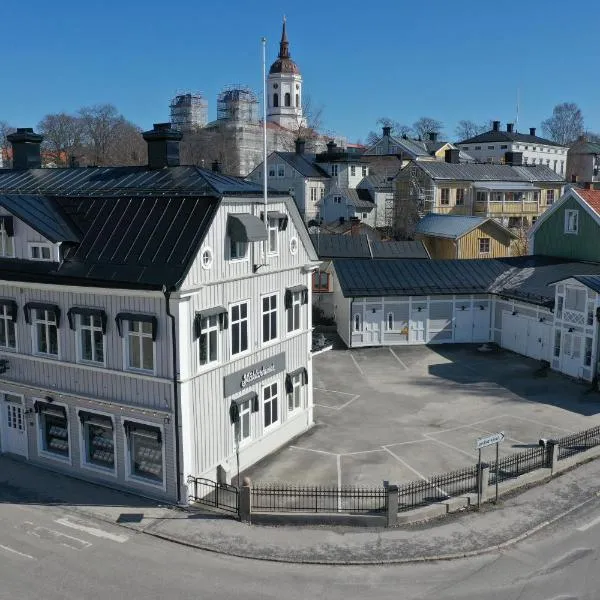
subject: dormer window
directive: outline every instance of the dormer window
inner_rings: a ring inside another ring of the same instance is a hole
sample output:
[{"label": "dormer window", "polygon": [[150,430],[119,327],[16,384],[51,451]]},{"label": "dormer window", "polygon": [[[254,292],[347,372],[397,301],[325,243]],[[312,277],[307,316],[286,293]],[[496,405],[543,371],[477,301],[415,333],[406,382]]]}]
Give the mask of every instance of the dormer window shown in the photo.
[{"label": "dormer window", "polygon": [[8,216],[0,216],[0,257],[14,257],[14,234],[12,217]]},{"label": "dormer window", "polygon": [[29,258],[32,260],[44,261],[48,261],[52,260],[52,250],[50,244],[42,243],[29,243]]},{"label": "dormer window", "polygon": [[336,164],[332,164],[331,167],[331,175],[333,176],[337,176],[338,174],[338,165]]}]

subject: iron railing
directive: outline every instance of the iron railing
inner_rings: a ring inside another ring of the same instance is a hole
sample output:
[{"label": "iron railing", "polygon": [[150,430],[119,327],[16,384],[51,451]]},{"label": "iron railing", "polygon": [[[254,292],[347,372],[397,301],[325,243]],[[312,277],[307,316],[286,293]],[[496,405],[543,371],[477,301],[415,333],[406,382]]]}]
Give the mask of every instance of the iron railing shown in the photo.
[{"label": "iron railing", "polygon": [[201,504],[232,513],[239,514],[239,492],[237,487],[224,483],[215,482],[215,481],[203,478],[190,476],[188,479],[188,485],[190,500],[196,503]]},{"label": "iron railing", "polygon": [[548,449],[544,447],[535,447],[504,457],[498,461],[498,469],[495,462],[489,465],[489,474],[488,485],[496,485],[496,471],[498,474],[498,482],[508,480],[541,468],[549,467],[550,458],[548,453]]},{"label": "iron railing", "polygon": [[259,484],[251,489],[252,510],[259,512],[298,512],[317,513],[321,512],[334,513],[379,513],[387,511],[387,490],[383,487],[377,488],[300,486],[273,484]]},{"label": "iron railing", "polygon": [[555,443],[559,445],[558,456],[558,461],[590,449],[596,446],[600,445],[600,425],[593,428],[566,436],[556,440]]},{"label": "iron railing", "polygon": [[477,492],[477,465],[447,473],[435,475],[427,479],[408,483],[399,486],[399,512],[410,510],[414,508],[445,500],[451,497],[469,493]]}]

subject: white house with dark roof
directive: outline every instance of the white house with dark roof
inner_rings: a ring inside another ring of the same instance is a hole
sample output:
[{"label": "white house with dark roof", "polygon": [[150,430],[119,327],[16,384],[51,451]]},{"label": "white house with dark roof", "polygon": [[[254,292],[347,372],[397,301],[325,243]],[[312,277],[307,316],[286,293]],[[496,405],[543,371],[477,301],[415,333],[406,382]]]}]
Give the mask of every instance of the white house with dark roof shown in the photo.
[{"label": "white house with dark roof", "polygon": [[149,158],[148,166],[50,169],[40,168],[40,137],[25,129],[12,136],[14,167],[0,172],[0,450],[40,465],[99,483],[174,502],[188,502],[188,477],[230,480],[239,465],[242,470],[312,426],[311,312],[312,272],[320,264],[295,203],[288,194],[269,194],[266,216],[261,186],[195,167],[179,165],[178,143],[182,136],[167,124],[145,133]]},{"label": "white house with dark roof", "polygon": [[493,126],[491,130],[461,141],[455,145],[480,162],[497,163],[504,163],[507,152],[518,152],[522,154],[522,161],[524,165],[543,165],[551,169],[561,177],[565,177],[566,172],[567,154],[568,148],[550,140],[537,136],[535,127],[530,128],[528,134],[520,133],[514,129],[514,123],[507,123],[505,132],[501,130],[500,121],[493,121]]}]

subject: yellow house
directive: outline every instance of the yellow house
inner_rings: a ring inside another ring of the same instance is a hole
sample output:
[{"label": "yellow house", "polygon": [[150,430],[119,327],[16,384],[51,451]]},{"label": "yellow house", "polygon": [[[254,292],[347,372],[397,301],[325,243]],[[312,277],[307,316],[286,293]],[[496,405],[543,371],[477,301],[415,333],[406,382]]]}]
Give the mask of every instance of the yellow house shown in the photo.
[{"label": "yellow house", "polygon": [[493,219],[488,217],[462,216],[432,213],[427,215],[417,223],[415,231],[415,239],[422,241],[433,259],[465,259],[506,257],[511,255],[511,244],[516,235]]}]

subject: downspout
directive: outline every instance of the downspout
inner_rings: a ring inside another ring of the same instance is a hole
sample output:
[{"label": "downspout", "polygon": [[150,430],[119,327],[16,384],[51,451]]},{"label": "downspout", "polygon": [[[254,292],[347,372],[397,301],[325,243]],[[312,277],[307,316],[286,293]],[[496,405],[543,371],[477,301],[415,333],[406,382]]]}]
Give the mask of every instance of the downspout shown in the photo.
[{"label": "downspout", "polygon": [[181,463],[180,454],[180,434],[179,401],[177,370],[177,351],[176,322],[175,317],[170,310],[170,299],[171,291],[167,290],[167,286],[163,285],[162,290],[165,297],[166,305],[166,314],[171,320],[172,352],[173,388],[173,411],[175,423],[175,436],[174,443],[175,451],[176,473],[177,504],[181,504],[181,471],[180,467]]}]

